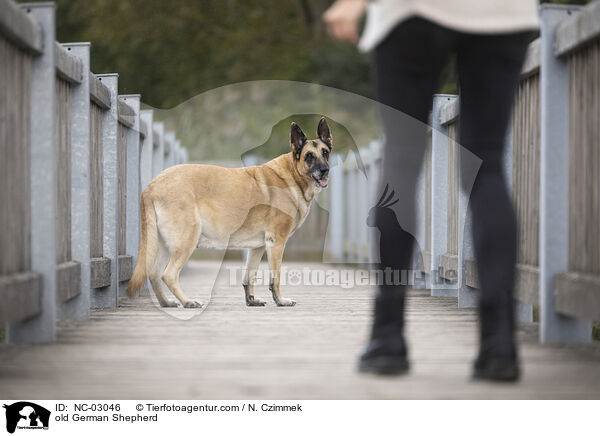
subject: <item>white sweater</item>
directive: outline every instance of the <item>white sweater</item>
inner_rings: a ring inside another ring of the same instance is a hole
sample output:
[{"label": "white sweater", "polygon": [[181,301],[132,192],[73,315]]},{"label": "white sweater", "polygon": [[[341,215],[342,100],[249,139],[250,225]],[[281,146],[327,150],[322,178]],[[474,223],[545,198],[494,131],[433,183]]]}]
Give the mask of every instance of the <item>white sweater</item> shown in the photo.
[{"label": "white sweater", "polygon": [[368,51],[376,47],[398,23],[412,16],[419,16],[443,26],[455,30],[470,33],[504,33],[538,29],[538,19],[538,0],[373,0],[368,7],[366,25],[358,46],[361,51]]}]

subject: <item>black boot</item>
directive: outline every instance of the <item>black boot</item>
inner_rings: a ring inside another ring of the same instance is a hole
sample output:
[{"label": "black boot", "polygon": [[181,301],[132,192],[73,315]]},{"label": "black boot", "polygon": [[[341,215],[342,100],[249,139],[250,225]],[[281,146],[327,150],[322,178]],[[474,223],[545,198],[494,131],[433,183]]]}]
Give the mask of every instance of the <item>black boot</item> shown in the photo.
[{"label": "black boot", "polygon": [[514,309],[512,301],[495,301],[489,302],[484,301],[480,303],[480,351],[473,365],[473,379],[503,382],[513,382],[519,380],[520,374],[515,340]]},{"label": "black boot", "polygon": [[384,290],[380,289],[375,300],[374,320],[370,340],[365,350],[360,357],[359,364],[359,372],[372,373],[382,375],[398,375],[406,373],[410,367],[407,358],[407,349],[405,341],[403,328],[404,306],[404,289]]},{"label": "black boot", "polygon": [[518,381],[520,374],[519,365],[516,356],[491,356],[480,353],[473,365],[473,378],[479,380],[487,380],[501,382],[513,382]]}]

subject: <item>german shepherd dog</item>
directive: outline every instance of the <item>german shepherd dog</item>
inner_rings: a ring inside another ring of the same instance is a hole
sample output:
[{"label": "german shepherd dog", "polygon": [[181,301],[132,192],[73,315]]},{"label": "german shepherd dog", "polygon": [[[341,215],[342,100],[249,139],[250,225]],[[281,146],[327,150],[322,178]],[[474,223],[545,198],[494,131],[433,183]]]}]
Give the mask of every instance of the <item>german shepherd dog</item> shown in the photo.
[{"label": "german shepherd dog", "polygon": [[246,266],[243,281],[246,306],[264,306],[266,302],[254,297],[254,280],[259,263],[266,248],[270,272],[270,290],[277,306],[294,306],[296,301],[282,297],[280,289],[280,271],[283,254],[287,240],[302,224],[309,213],[311,204],[316,195],[328,185],[329,162],[333,143],[330,129],[325,118],[321,118],[317,130],[317,138],[309,141],[297,123],[291,123],[290,141],[291,151],[261,165],[233,169],[201,164],[186,164],[174,166],[163,171],[146,187],[141,197],[141,237],[137,263],[127,290],[128,297],[133,298],[148,278],[161,307],[176,307],[178,303],[168,300],[161,288],[161,279],[185,308],[197,308],[203,305],[186,297],[179,284],[180,271],[197,246],[220,249],[233,248],[248,249]]}]

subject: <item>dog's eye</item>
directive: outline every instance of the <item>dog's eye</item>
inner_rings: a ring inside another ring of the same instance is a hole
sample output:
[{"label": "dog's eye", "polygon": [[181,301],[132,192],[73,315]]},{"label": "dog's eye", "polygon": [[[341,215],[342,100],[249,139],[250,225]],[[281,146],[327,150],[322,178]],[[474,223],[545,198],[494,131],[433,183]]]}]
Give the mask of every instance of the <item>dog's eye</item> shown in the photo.
[{"label": "dog's eye", "polygon": [[323,153],[322,153],[325,158],[328,159],[329,155],[329,151],[325,149],[323,149]]},{"label": "dog's eye", "polygon": [[308,161],[312,161],[313,160],[315,156],[314,157],[313,153],[309,152],[305,154],[305,159],[308,163]]}]

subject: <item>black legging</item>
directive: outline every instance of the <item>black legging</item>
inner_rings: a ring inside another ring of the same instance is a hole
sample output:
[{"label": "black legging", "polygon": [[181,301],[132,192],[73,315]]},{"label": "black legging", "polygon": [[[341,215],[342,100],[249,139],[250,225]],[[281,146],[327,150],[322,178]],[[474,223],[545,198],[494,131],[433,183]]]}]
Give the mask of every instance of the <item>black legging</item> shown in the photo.
[{"label": "black legging", "polygon": [[[459,77],[460,97],[459,143],[483,160],[470,195],[473,226],[473,236],[481,288],[480,317],[482,351],[497,354],[514,354],[514,341],[513,294],[516,254],[516,220],[508,190],[504,179],[502,161],[503,149],[513,101],[528,42],[531,40],[532,32],[487,35],[456,32],[419,18],[411,18],[398,25],[376,49],[375,56],[376,86],[379,101],[409,116],[399,116],[396,111],[383,110],[381,114],[385,135],[384,165],[382,187],[389,183],[401,200],[394,209],[402,226],[410,231],[415,229],[415,186],[424,155],[426,125],[432,102],[432,95],[438,90],[440,75],[450,54],[456,53]],[[386,260],[390,267],[410,268],[411,251],[404,249],[393,252],[393,261]],[[395,300],[405,290],[395,287]],[[383,287],[380,292],[384,294],[394,289]],[[390,259],[391,253],[381,253],[383,258]]]}]

